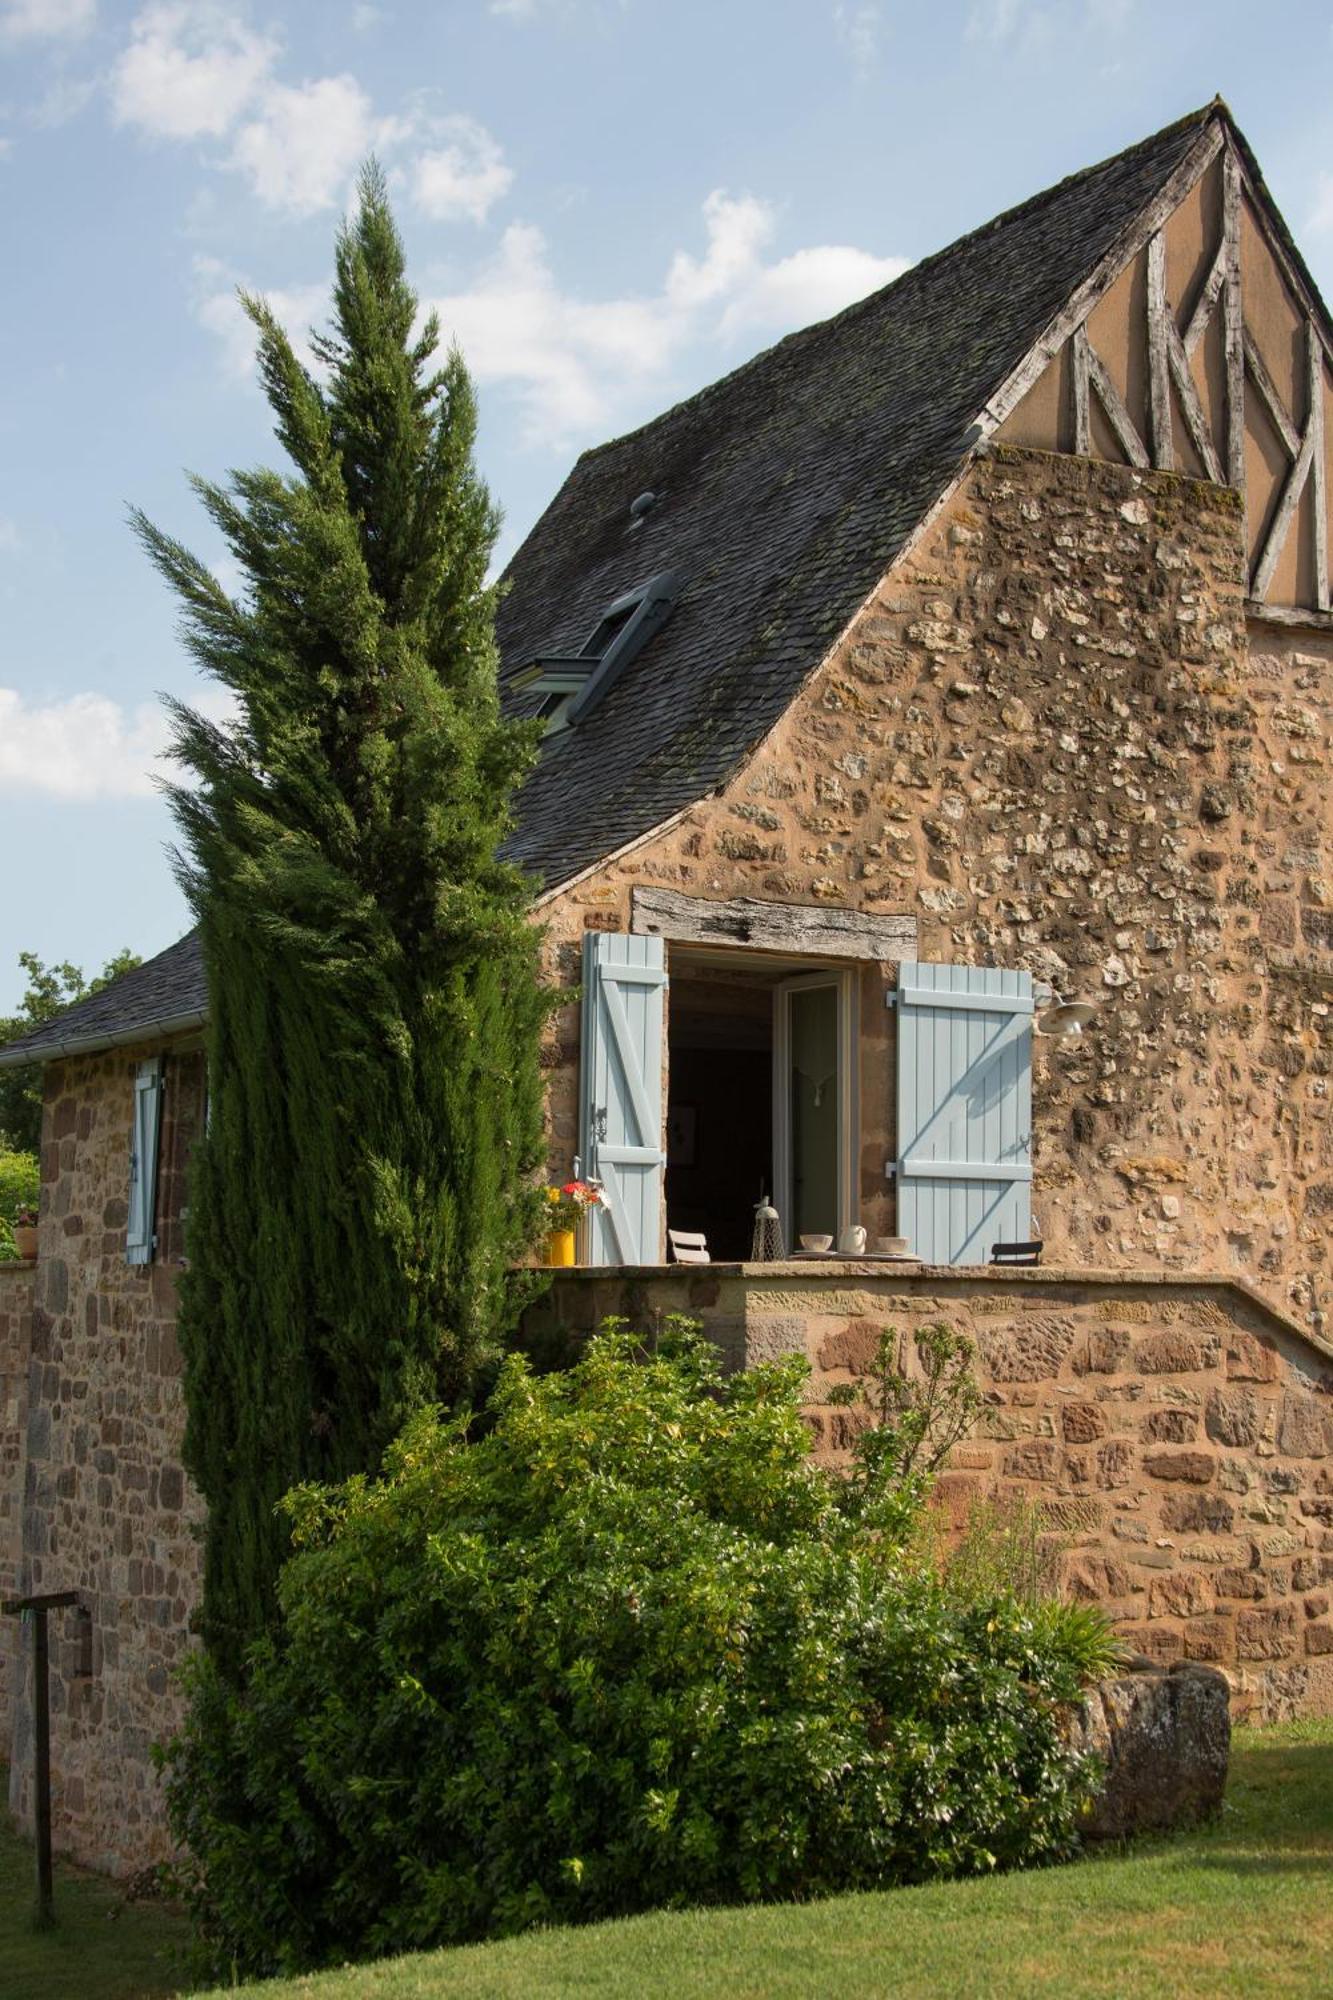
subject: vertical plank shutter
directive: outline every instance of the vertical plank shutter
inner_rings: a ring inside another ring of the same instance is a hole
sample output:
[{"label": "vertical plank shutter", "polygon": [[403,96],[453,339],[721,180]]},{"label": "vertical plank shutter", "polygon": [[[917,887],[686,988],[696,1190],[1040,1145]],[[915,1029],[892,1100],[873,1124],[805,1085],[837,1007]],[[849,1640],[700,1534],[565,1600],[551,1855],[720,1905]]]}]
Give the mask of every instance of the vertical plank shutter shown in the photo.
[{"label": "vertical plank shutter", "polygon": [[660,1258],[665,1155],[662,1149],[662,1064],[665,963],[664,941],[659,937],[590,932],[584,940],[581,1079],[581,1155],[586,1171],[604,1183],[604,1205],[592,1211],[590,1255],[594,1264],[656,1263]]},{"label": "vertical plank shutter", "polygon": [[898,1225],[916,1255],[936,1264],[985,1264],[994,1242],[1026,1240],[1030,1236],[1031,1122],[1031,1040],[1034,1008],[1031,975],[1019,971],[909,962],[901,964],[898,991]]},{"label": "vertical plank shutter", "polygon": [[153,1058],[138,1064],[134,1083],[126,1257],[130,1264],[148,1264],[153,1257],[158,1148],[162,1092],[162,1058]]}]

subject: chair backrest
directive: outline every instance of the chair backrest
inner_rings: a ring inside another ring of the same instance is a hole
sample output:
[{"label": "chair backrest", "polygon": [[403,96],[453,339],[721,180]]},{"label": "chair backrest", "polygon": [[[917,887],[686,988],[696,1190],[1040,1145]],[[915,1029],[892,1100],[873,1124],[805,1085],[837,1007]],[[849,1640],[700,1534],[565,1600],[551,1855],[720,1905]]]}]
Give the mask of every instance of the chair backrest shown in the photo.
[{"label": "chair backrest", "polygon": [[1044,1241],[1036,1239],[1031,1241],[994,1243],[991,1247],[991,1263],[1033,1265],[1040,1264]]},{"label": "chair backrest", "polygon": [[707,1246],[706,1237],[703,1233],[668,1229],[667,1234],[673,1260],[679,1263],[706,1264],[711,1261]]}]

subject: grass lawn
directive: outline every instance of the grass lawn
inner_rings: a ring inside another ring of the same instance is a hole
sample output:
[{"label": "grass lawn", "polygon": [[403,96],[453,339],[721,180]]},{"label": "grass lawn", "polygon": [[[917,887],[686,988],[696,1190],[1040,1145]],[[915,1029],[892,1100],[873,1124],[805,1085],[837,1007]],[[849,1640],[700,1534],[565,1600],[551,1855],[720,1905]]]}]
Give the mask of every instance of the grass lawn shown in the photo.
[{"label": "grass lawn", "polygon": [[33,1931],[34,1868],[32,1847],[17,1837],[3,1807],[8,1775],[0,1764],[0,1994],[7,2000],[153,2000],[179,1992],[190,1929],[184,1918],[155,1901],[125,1902],[123,1887],[57,1861],[55,1872],[56,1930],[40,1934]]},{"label": "grass lawn", "polygon": [[[1333,1994],[1333,1721],[1236,1734],[1227,1809],[1219,1823],[1185,1837],[1038,1873],[844,1898],[822,1904],[660,1915],[581,1929],[537,1933],[495,1945],[414,1956],[311,1978],[242,1988],[257,2000],[560,2000],[560,1996],[603,1996],[603,2000],[724,1995],[726,2000],[815,1995],[1016,2000],[1037,1996],[1209,2000],[1213,1997]],[[57,1874],[58,1933],[37,1937],[28,1929],[31,1853],[11,1836],[0,1836],[0,1992],[27,2000],[128,2000],[170,1994],[182,1922],[157,1904],[118,1907],[116,1888],[68,1869]]]},{"label": "grass lawn", "polygon": [[1328,1995],[1333,1992],[1333,1722],[1236,1733],[1227,1809],[1219,1823],[1186,1837],[1043,1872],[843,1898],[821,1904],[648,1916],[594,1927],[532,1934],[498,1944],[409,1957],[310,1978],[243,1988],[253,2000],[560,2000],[560,1995],[630,2000],[654,1996],[770,2000],[770,1996],[912,1996],[912,2000],[1028,2000],[1029,1996],[1212,2000],[1210,1996]]}]

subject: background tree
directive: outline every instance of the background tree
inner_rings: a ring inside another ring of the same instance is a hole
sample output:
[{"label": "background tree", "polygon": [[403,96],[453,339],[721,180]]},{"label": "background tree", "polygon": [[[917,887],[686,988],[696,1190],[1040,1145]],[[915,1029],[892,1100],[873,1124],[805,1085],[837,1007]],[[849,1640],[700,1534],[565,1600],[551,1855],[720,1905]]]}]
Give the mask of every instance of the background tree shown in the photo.
[{"label": "background tree", "polygon": [[187,1462],[209,1505],[202,1622],[223,1669],[238,1672],[245,1640],[267,1624],[288,1535],[274,1508],[292,1484],[370,1470],[412,1408],[463,1393],[500,1344],[514,1307],[506,1272],[535,1229],[541,1136],[540,1029],[546,1010],[525,878],[497,858],[515,788],[537,752],[535,727],[501,720],[488,565],[499,519],[474,469],[475,398],[457,350],[436,370],[437,320],[421,327],[379,168],[362,174],[358,212],[337,238],[333,327],[315,342],[321,378],[304,367],[264,302],[246,296],[276,433],[295,470],[235,472],[228,486],[192,483],[248,580],[237,601],[179,544],[136,516],[144,545],[183,603],[185,641],[201,666],[235,694],[238,719],[220,726],[174,703],[175,753],[199,781],[170,794],[187,850],[179,874],[199,919],[209,982],[210,1132],[196,1159],[180,1326],[187,1371]]},{"label": "background tree", "polygon": [[[0,1046],[25,1035],[72,1003],[98,991],[142,962],[138,955],[125,948],[106,963],[100,975],[88,980],[80,968],[68,962],[48,967],[32,952],[19,953],[19,963],[29,982],[14,1016],[0,1017]],[[40,1142],[42,1096],[40,1065],[0,1071],[0,1147],[15,1152],[37,1154]]]}]

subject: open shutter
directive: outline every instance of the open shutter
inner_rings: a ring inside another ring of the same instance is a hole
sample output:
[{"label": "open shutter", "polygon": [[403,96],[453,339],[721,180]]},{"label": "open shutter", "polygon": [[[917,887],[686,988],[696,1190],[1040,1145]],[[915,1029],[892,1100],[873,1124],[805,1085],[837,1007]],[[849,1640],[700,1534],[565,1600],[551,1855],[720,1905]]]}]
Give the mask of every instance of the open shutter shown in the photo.
[{"label": "open shutter", "polygon": [[590,1212],[591,1260],[594,1264],[657,1263],[660,1259],[664,1168],[661,1072],[665,975],[664,942],[659,937],[590,932],[584,940],[581,1093],[581,1154],[585,1171],[603,1182],[604,1205]]},{"label": "open shutter", "polygon": [[1025,1240],[1030,1237],[1032,983],[1030,974],[1018,971],[906,962],[900,966],[898,993],[898,1225],[915,1255],[936,1264],[986,1264],[995,1242]]},{"label": "open shutter", "polygon": [[162,1061],[158,1057],[140,1063],[135,1074],[126,1254],[130,1264],[146,1264],[152,1261],[155,1239],[154,1230],[158,1148],[162,1092]]}]

